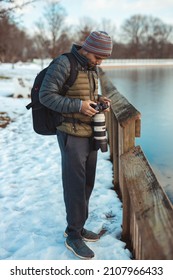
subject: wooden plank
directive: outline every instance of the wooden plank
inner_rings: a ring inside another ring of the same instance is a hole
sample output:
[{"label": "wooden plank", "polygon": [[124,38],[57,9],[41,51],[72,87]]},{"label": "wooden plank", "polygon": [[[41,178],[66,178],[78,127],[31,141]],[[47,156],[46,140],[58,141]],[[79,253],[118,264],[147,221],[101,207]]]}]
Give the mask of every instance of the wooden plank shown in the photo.
[{"label": "wooden plank", "polygon": [[125,126],[123,130],[123,153],[127,152],[128,151],[135,146],[135,121],[133,121],[133,119],[127,123],[129,124]]},{"label": "wooden plank", "polygon": [[[140,249],[134,248],[139,259],[173,259],[173,207],[171,203],[160,185],[140,147],[138,146],[121,156],[123,172],[130,199],[130,204],[135,216],[136,227],[138,230],[138,237],[140,245]],[[133,244],[135,244],[136,240],[133,240]]]},{"label": "wooden plank", "polygon": [[[130,232],[130,222],[129,215],[130,205],[129,194],[124,181],[123,170],[121,164],[121,160],[119,160],[120,166],[119,168],[121,173],[119,176],[121,193],[122,193],[123,209],[123,233],[122,235],[124,240],[128,241],[129,240]],[[122,144],[121,145],[120,156],[126,152],[127,152],[132,148],[134,147],[135,143],[135,121],[132,119],[125,124],[127,125],[123,127],[122,126],[120,135]]]},{"label": "wooden plank", "polygon": [[118,155],[119,157],[118,150],[118,123],[114,115],[112,113],[112,133],[113,139],[112,137],[113,153],[113,168],[114,184],[115,188],[118,188],[119,184],[119,172],[118,161],[119,163]]},{"label": "wooden plank", "polygon": [[141,119],[139,118],[138,117],[135,121],[135,137],[140,137],[141,135]]},{"label": "wooden plank", "polygon": [[119,182],[121,197],[123,193],[123,180],[124,182],[122,167],[120,159],[120,156],[124,153],[123,140],[123,134],[124,130],[123,132],[124,128],[119,124],[118,125],[118,162],[119,178]]}]

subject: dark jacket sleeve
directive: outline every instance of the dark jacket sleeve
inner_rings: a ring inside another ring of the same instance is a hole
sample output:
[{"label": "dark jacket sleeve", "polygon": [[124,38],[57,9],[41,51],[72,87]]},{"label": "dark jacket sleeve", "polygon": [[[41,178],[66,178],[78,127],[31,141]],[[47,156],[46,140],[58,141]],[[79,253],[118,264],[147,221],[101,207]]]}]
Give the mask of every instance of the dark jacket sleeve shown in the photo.
[{"label": "dark jacket sleeve", "polygon": [[58,57],[52,65],[50,65],[47,71],[41,86],[39,93],[39,98],[41,103],[45,106],[51,109],[60,113],[72,113],[79,112],[80,106],[80,99],[75,99],[60,95],[61,90],[64,84],[68,78],[70,74],[70,63],[67,57],[63,55],[59,57]]}]

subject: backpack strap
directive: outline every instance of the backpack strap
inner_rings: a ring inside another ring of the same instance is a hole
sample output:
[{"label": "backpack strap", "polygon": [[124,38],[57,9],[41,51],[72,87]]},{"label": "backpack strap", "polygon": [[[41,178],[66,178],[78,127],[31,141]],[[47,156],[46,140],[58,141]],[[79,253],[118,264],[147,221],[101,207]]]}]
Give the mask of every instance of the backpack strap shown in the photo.
[{"label": "backpack strap", "polygon": [[64,53],[63,55],[67,56],[68,60],[69,58],[70,66],[70,73],[69,77],[66,82],[63,86],[61,91],[60,94],[64,96],[69,89],[74,83],[77,77],[78,72],[77,65],[77,61],[75,57],[72,53]]},{"label": "backpack strap", "polygon": [[[63,86],[60,93],[61,95],[65,96],[66,93],[73,84],[77,78],[78,70],[77,65],[78,67],[77,61],[75,57],[72,53],[65,53],[61,55],[66,55],[68,57],[70,64],[70,74],[66,82]],[[26,107],[28,110],[33,107],[36,102],[37,104],[37,101],[33,101],[27,105],[26,106]],[[53,60],[52,60],[50,64],[45,68],[41,71],[47,71],[48,67],[54,63],[55,59]]]}]

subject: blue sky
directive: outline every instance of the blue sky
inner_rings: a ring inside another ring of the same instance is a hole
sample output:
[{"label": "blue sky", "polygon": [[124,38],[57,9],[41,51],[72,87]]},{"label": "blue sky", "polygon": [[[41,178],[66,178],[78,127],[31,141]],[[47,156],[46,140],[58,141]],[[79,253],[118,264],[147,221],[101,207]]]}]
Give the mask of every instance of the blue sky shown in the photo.
[{"label": "blue sky", "polygon": [[[60,3],[65,8],[67,15],[66,21],[69,25],[73,24],[77,24],[81,21],[83,17],[88,17],[94,19],[98,24],[103,18],[110,19],[113,24],[118,28],[120,27],[124,20],[135,14],[151,15],[159,18],[164,22],[169,24],[173,24],[173,0],[61,0]],[[22,16],[23,26],[34,27],[35,22],[43,15],[45,8],[45,4],[46,4],[53,0],[41,0],[35,4],[31,6],[26,7],[23,13],[22,10]],[[21,0],[17,0],[15,1],[21,2]]]}]

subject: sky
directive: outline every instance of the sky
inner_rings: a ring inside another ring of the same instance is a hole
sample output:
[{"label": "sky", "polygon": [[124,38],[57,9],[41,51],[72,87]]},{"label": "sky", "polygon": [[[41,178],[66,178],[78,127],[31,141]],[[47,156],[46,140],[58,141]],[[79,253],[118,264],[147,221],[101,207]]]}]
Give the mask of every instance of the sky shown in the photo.
[{"label": "sky", "polygon": [[[83,17],[88,17],[94,20],[98,23],[102,21],[102,19],[110,19],[113,24],[118,28],[120,27],[125,20],[136,14],[149,15],[160,18],[163,22],[169,24],[173,24],[173,0],[110,0],[72,0],[60,0],[61,5],[65,10],[67,14],[66,23],[69,25],[74,25],[79,24]],[[23,26],[26,26],[32,30],[33,30],[35,22],[44,14],[45,8],[45,4],[49,3],[52,0],[39,0],[38,3],[25,7],[24,11],[19,11],[22,15]],[[21,0],[17,0],[15,1],[21,2]]]}]

